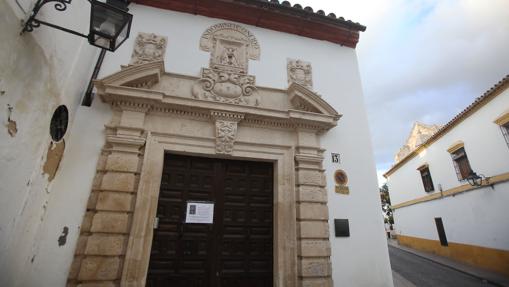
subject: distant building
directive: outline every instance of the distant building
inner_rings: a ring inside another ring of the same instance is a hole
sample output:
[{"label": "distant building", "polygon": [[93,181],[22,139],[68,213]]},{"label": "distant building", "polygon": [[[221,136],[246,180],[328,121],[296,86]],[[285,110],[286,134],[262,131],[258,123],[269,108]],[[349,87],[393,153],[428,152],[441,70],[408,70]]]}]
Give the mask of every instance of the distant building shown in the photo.
[{"label": "distant building", "polygon": [[[3,121],[0,134],[0,286],[255,286],[272,287],[393,286],[377,188],[375,169],[355,48],[365,27],[332,14],[284,1],[230,0],[193,1],[185,0],[137,0],[128,6],[133,18],[130,37],[113,53],[107,53],[101,63],[99,51],[84,39],[43,26],[20,36],[20,20],[27,19],[35,0],[8,0],[0,2],[0,115]],[[89,28],[89,1],[58,1],[41,8],[40,18],[80,32]],[[96,65],[100,69],[93,101],[81,101]]]},{"label": "distant building", "polygon": [[419,122],[415,122],[412,129],[410,134],[405,144],[394,157],[394,162],[398,162],[409,154],[414,150],[421,145],[426,141],[436,132],[440,129],[441,125],[427,125]]},{"label": "distant building", "polygon": [[[416,122],[406,145],[397,153],[395,164],[385,173],[394,210],[395,228],[399,243],[413,248],[449,257],[473,265],[509,275],[509,213],[506,208],[509,201],[509,75],[476,100],[444,126],[425,126]],[[432,135],[428,133],[436,130]]]}]

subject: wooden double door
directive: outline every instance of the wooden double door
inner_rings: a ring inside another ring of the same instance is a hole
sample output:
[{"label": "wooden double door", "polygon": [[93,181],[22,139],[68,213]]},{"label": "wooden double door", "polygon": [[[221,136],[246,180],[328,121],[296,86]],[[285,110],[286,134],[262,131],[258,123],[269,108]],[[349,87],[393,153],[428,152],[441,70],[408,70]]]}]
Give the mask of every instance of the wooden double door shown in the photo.
[{"label": "wooden double door", "polygon": [[[154,233],[146,286],[226,287],[230,286],[241,287],[269,287],[273,285],[273,165],[269,163],[205,158],[166,154],[157,211],[158,223]],[[193,201],[214,203],[213,224],[185,223],[187,203]]]}]

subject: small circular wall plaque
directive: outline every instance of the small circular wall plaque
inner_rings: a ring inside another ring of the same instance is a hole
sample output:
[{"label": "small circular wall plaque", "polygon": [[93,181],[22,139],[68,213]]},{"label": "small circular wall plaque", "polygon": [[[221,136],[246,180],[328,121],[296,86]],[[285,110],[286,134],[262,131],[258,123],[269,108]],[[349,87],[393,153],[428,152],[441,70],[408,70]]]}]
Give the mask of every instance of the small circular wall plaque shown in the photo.
[{"label": "small circular wall plaque", "polygon": [[348,182],[348,178],[345,171],[339,169],[335,171],[334,175],[334,179],[337,185],[346,186]]}]

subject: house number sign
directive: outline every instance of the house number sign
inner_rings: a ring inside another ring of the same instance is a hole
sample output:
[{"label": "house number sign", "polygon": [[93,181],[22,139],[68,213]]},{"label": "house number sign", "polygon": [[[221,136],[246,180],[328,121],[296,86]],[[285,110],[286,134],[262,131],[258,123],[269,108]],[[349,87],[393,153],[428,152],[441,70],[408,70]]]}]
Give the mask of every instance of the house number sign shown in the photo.
[{"label": "house number sign", "polygon": [[332,163],[340,163],[340,154],[338,153],[331,153],[331,157]]},{"label": "house number sign", "polygon": [[194,223],[211,224],[213,223],[214,203],[212,202],[208,202],[188,201],[187,203],[185,223]]}]

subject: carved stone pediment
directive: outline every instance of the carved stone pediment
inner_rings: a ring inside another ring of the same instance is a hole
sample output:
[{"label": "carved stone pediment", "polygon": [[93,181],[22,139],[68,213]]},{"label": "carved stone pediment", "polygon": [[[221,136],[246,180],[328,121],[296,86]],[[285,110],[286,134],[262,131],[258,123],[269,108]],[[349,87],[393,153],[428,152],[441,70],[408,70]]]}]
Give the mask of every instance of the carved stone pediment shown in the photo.
[{"label": "carved stone pediment", "polygon": [[254,76],[238,74],[225,71],[202,68],[201,77],[192,87],[192,96],[199,99],[211,100],[225,103],[240,104],[244,104],[257,106],[259,102]]},{"label": "carved stone pediment", "polygon": [[[254,76],[236,74],[209,69],[203,69],[202,77],[198,79],[195,77],[166,73],[162,62],[154,62],[126,67],[116,73],[95,82],[99,95],[103,101],[110,103],[114,106],[125,105],[143,106],[146,110],[167,113],[176,113],[182,116],[203,120],[211,117],[211,111],[222,111],[230,113],[238,113],[243,115],[243,123],[247,125],[263,126],[287,129],[292,129],[298,126],[305,126],[312,129],[325,130],[332,128],[340,117],[336,110],[332,107],[318,95],[307,88],[295,83],[291,84],[287,90],[281,90],[254,86]],[[257,97],[263,92],[267,96],[275,96],[277,102],[273,99],[262,105],[261,97]],[[152,83],[156,85],[149,88],[140,88],[137,83]],[[228,141],[224,141],[223,147],[217,150],[228,151]],[[222,117],[221,121],[233,121]],[[219,116],[214,115],[214,120]]]},{"label": "carved stone pediment", "polygon": [[305,87],[301,85],[296,83],[292,83],[288,89],[288,94],[290,102],[294,109],[309,112],[322,114],[332,116],[338,119],[341,117],[336,110],[325,101],[317,94]]},{"label": "carved stone pediment", "polygon": [[158,61],[139,65],[127,66],[123,67],[120,71],[107,77],[106,77],[99,81],[95,81],[96,86],[98,90],[103,89],[106,85],[131,87],[135,88],[150,89],[156,84],[160,82],[161,75],[163,74],[165,70],[163,61]]}]

